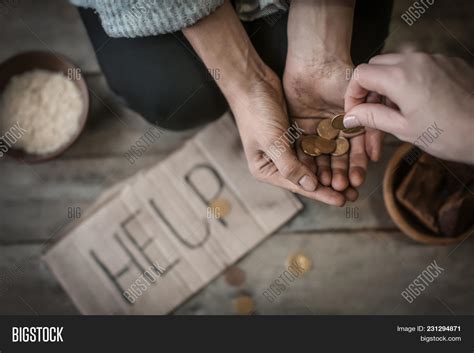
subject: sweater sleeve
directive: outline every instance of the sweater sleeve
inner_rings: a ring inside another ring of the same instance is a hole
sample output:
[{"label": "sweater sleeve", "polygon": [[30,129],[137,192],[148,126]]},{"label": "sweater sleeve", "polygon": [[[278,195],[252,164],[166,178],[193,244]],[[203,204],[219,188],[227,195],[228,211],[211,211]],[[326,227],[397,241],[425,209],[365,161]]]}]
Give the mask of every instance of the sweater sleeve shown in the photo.
[{"label": "sweater sleeve", "polygon": [[235,0],[235,6],[236,10],[239,15],[240,19],[244,21],[252,21],[259,18],[265,18],[265,20],[269,25],[273,25],[282,15],[277,13],[280,11],[288,11],[289,7],[290,0]]},{"label": "sweater sleeve", "polygon": [[127,37],[129,38],[151,36],[178,31],[195,23],[200,19],[210,14],[223,4],[225,0],[71,0],[72,3],[78,6],[86,7],[95,9],[100,16],[103,28],[110,37]]}]

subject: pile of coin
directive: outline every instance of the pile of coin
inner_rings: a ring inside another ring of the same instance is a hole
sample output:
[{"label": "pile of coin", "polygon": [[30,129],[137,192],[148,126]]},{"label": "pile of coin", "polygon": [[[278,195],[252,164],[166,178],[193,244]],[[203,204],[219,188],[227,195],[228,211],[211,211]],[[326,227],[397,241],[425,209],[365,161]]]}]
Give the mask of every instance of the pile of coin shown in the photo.
[{"label": "pile of coin", "polygon": [[364,127],[345,128],[343,122],[344,114],[339,114],[330,119],[322,119],[317,126],[315,134],[307,135],[301,139],[301,147],[304,153],[314,157],[324,155],[341,156],[349,152],[350,147],[350,141],[345,137],[352,137],[358,135],[364,131]]}]

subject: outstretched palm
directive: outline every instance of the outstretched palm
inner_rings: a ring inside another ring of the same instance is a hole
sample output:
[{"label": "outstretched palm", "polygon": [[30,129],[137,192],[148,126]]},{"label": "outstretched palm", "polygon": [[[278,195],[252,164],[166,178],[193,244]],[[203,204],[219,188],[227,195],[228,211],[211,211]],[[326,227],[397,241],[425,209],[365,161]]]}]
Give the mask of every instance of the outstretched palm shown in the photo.
[{"label": "outstretched palm", "polygon": [[[283,82],[290,117],[309,134],[314,134],[318,123],[323,118],[330,118],[344,111],[344,96],[352,70],[352,65],[340,62],[326,63],[322,69],[310,69],[302,73],[300,68],[294,69],[289,62],[286,67]],[[312,157],[303,153],[299,144],[296,145],[298,158],[317,174],[319,181],[326,186],[331,186],[337,191],[350,190],[349,186],[358,187],[363,183],[368,163],[368,152],[374,161],[379,158],[382,134],[375,130],[368,130],[366,134],[351,138],[351,149],[349,154],[337,157],[324,155],[317,157]]]}]

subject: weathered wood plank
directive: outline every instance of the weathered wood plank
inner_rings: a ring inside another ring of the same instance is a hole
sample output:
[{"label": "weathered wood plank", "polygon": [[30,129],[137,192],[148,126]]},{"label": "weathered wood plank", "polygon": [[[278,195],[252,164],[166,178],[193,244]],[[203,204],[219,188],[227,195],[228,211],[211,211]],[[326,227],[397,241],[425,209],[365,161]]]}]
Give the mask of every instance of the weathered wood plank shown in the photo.
[{"label": "weathered wood plank", "polygon": [[58,314],[76,314],[78,313],[71,301],[51,273],[44,262],[39,257],[42,250],[42,245],[19,245],[17,246],[0,246],[0,313],[4,315],[11,314],[33,315]]},{"label": "weathered wood plank", "polygon": [[28,165],[12,160],[0,160],[0,169],[3,176],[0,181],[0,208],[2,216],[0,220],[0,242],[5,243],[31,241],[40,241],[48,238],[62,225],[68,223],[68,207],[80,207],[83,213],[100,193],[113,184],[134,174],[140,170],[150,167],[167,155],[156,155],[142,156],[132,166],[125,158],[120,156],[104,158],[66,159],[53,161],[43,164]]},{"label": "weathered wood plank", "polygon": [[[403,234],[382,232],[334,233],[327,232],[323,234],[294,234],[290,236],[274,235],[242,260],[238,265],[246,272],[247,281],[239,290],[229,286],[221,276],[179,309],[175,314],[235,314],[231,299],[240,293],[249,293],[254,299],[258,314],[428,314],[451,314],[445,303],[455,314],[474,314],[474,282],[468,280],[474,273],[472,254],[474,250],[474,241],[468,240],[458,247],[423,246],[410,241]],[[295,252],[304,252],[313,262],[312,270],[288,283],[282,293],[271,302],[262,294],[286,270],[285,263],[287,256]],[[434,259],[444,270],[414,302],[409,304],[400,294]]]},{"label": "weathered wood plank", "polygon": [[3,177],[0,183],[0,199],[5,200],[18,200],[23,198],[53,200],[61,199],[72,200],[90,200],[90,196],[98,196],[97,192],[105,186],[110,185],[132,175],[142,169],[150,167],[164,158],[167,154],[143,156],[132,165],[122,156],[113,156],[105,158],[88,158],[55,160],[42,164],[27,164],[11,160],[1,161],[0,166]]},{"label": "weathered wood plank", "polygon": [[[374,232],[334,233],[327,232],[318,234],[273,235],[238,263],[246,274],[246,282],[239,288],[229,287],[222,275],[179,308],[175,314],[230,314],[234,313],[231,299],[240,293],[248,293],[253,296],[259,314],[450,314],[444,303],[456,314],[474,314],[474,283],[468,279],[474,275],[473,259],[474,241],[468,239],[458,247],[427,246],[416,244],[399,233]],[[34,312],[17,296],[21,296],[38,314],[63,314],[77,312],[46,266],[36,258],[42,247],[38,245],[0,246],[0,268],[2,288],[0,296],[0,314],[30,314]],[[313,268],[301,277],[297,278],[271,303],[262,294],[285,270],[285,261],[288,255],[301,250],[313,260]],[[412,304],[405,301],[400,294],[434,259],[444,270]],[[14,282],[5,281],[5,273],[16,273]],[[21,266],[31,255],[33,259],[25,266]],[[24,269],[19,272],[16,265]]]}]

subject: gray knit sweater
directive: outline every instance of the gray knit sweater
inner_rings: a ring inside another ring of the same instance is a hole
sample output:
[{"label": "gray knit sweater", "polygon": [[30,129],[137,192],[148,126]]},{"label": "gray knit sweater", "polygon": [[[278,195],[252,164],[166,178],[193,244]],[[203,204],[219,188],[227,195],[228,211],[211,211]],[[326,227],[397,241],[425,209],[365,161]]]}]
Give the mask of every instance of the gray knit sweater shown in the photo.
[{"label": "gray knit sweater", "polygon": [[[138,37],[149,36],[178,31],[193,24],[210,13],[223,4],[224,0],[69,0],[75,5],[88,8],[93,8],[99,15],[104,29],[110,37]],[[242,20],[251,20],[272,14],[278,10],[287,10],[289,0],[235,0],[236,10]]]}]

